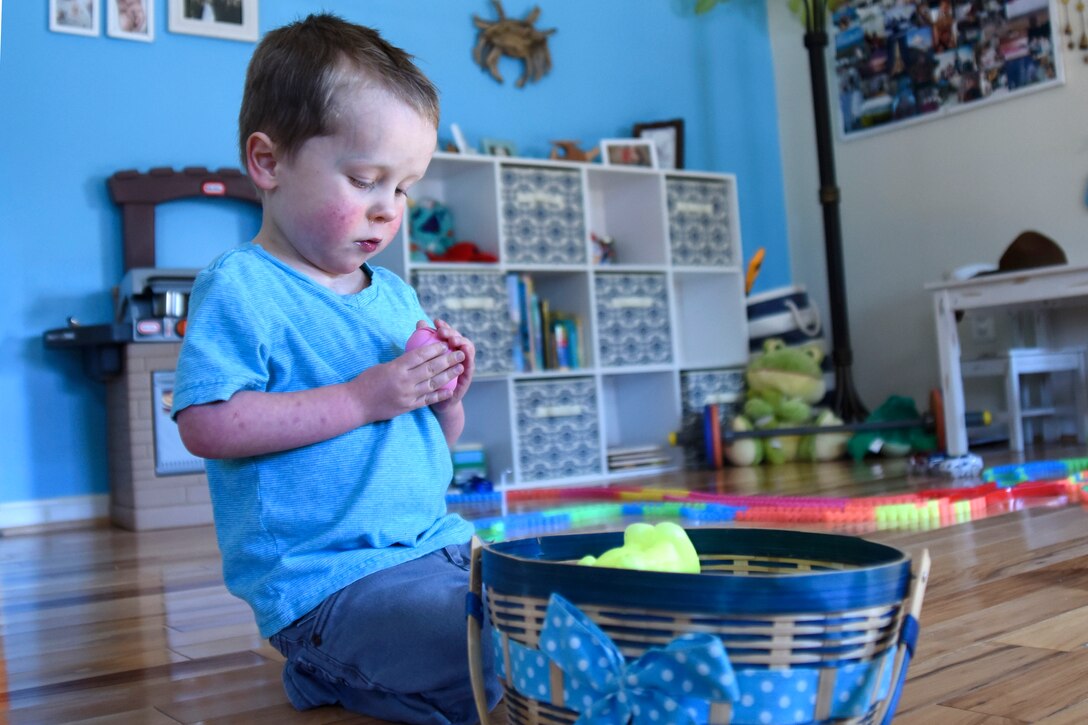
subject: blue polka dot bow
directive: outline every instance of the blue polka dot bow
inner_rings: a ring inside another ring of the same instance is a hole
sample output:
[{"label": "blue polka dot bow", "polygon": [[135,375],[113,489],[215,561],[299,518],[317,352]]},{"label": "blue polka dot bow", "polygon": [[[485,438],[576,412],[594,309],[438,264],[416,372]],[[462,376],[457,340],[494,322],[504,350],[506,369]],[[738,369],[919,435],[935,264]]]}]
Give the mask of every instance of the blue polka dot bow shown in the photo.
[{"label": "blue polka dot bow", "polygon": [[695,711],[683,705],[686,700],[736,701],[739,697],[739,689],[724,647],[719,637],[705,634],[689,634],[676,638],[663,649],[652,649],[628,663],[611,639],[580,610],[560,595],[551,594],[540,641],[541,651],[563,671],[569,681],[566,704],[581,714],[575,725],[608,725],[632,722],[665,725],[686,725],[697,722]]}]

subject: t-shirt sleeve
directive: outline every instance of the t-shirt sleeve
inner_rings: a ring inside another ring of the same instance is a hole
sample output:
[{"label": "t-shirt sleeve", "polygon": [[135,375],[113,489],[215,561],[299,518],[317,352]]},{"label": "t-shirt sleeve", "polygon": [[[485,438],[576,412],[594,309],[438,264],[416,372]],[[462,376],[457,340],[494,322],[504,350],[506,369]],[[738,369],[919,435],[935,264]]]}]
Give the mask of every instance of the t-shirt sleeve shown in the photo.
[{"label": "t-shirt sleeve", "polygon": [[227,400],[240,390],[266,390],[269,379],[268,346],[262,339],[261,329],[262,319],[244,285],[220,268],[211,268],[198,276],[191,294],[186,334],[181,349],[176,373],[172,416],[189,406]]}]

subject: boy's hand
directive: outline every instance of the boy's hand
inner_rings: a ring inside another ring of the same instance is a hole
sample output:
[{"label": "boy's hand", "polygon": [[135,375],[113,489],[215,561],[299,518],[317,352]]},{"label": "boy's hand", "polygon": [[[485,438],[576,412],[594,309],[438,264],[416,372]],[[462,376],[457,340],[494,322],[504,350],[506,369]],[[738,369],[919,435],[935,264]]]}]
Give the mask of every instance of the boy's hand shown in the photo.
[{"label": "boy's hand", "polygon": [[[440,415],[445,411],[454,406],[462,400],[471,384],[474,367],[475,348],[472,342],[443,320],[435,319],[435,328],[439,337],[449,348],[451,352],[459,352],[463,354],[461,361],[462,370],[457,377],[457,383],[449,397],[431,404],[436,414]],[[426,325],[421,320],[417,327]]]},{"label": "boy's hand", "polygon": [[[471,376],[471,360],[474,355],[474,347],[464,338],[454,334],[459,343],[456,347],[449,340],[450,327],[443,323],[444,327],[439,327],[439,338],[443,341],[424,345],[407,352],[390,362],[374,366],[363,371],[351,383],[358,401],[365,411],[364,419],[368,421],[388,420],[401,414],[428,405],[436,406],[455,398],[458,402],[463,397]],[[454,378],[459,378],[457,386],[451,391],[441,387]],[[428,327],[422,320],[416,328]]]}]

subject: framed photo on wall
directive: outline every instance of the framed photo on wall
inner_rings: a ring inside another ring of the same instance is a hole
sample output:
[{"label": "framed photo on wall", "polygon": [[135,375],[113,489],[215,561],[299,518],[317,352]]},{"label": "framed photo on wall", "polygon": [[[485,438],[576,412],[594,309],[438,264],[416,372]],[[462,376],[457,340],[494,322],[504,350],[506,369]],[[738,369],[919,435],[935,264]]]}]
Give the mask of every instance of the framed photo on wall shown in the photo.
[{"label": "framed photo on wall", "polygon": [[106,12],[107,16],[107,36],[119,38],[147,42],[152,42],[154,38],[154,0],[107,0]]},{"label": "framed photo on wall", "polygon": [[1058,18],[1051,16],[1050,0],[927,0],[872,3],[867,0],[846,0],[832,14],[841,137],[848,139],[948,115],[1061,84],[1064,79],[1058,49]]},{"label": "framed photo on wall", "polygon": [[656,150],[652,141],[640,139],[602,139],[601,144],[601,151],[602,163],[606,165],[618,165],[657,168]]},{"label": "framed photo on wall", "polygon": [[684,123],[682,119],[672,119],[672,120],[634,124],[633,135],[638,138],[650,140],[654,145],[659,169],[684,169]]},{"label": "framed photo on wall", "polygon": [[169,30],[173,32],[249,42],[255,42],[258,38],[258,0],[169,0]]},{"label": "framed photo on wall", "polygon": [[100,7],[102,0],[49,0],[49,29],[54,32],[66,33],[89,36],[100,36]]}]

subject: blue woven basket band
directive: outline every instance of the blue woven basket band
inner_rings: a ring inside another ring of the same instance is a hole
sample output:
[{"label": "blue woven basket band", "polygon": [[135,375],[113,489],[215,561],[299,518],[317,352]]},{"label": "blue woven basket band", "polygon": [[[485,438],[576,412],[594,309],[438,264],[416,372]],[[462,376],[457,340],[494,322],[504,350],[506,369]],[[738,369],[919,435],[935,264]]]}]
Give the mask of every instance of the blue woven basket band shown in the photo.
[{"label": "blue woven basket band", "polygon": [[471,616],[477,623],[483,625],[483,605],[481,597],[472,591],[466,593],[465,603],[467,616]]},{"label": "blue woven basket band", "polygon": [[909,614],[904,617],[900,633],[899,641],[905,645],[910,656],[913,657],[920,627],[918,620],[913,616]]},{"label": "blue woven basket band", "polygon": [[623,543],[623,532],[556,536],[516,540],[486,545],[482,554],[483,584],[509,595],[547,599],[553,591],[573,601],[623,607],[638,601],[639,608],[690,613],[775,614],[839,612],[901,602],[908,592],[911,576],[909,558],[898,549],[848,536],[767,529],[690,529],[687,534],[705,562],[714,556],[809,562],[827,562],[846,568],[820,571],[796,571],[783,567],[781,575],[756,576],[673,574],[581,566],[572,563],[587,554],[598,555]]}]

